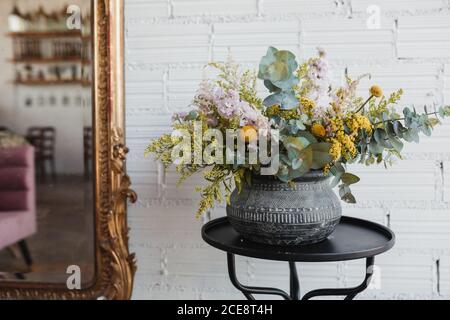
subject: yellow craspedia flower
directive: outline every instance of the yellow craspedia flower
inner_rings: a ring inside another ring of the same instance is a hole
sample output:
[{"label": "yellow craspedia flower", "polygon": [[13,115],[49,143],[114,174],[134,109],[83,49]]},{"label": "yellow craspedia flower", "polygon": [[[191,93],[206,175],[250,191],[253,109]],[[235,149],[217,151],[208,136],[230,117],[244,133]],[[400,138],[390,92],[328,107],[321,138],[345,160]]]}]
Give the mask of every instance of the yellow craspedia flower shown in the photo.
[{"label": "yellow craspedia flower", "polygon": [[373,96],[377,97],[381,97],[383,95],[383,91],[381,87],[377,85],[373,85],[370,89],[370,94]]},{"label": "yellow craspedia flower", "polygon": [[243,141],[247,142],[251,142],[256,140],[258,139],[258,135],[255,127],[250,125],[246,125],[239,131],[240,137]]},{"label": "yellow craspedia flower", "polygon": [[314,123],[311,128],[311,130],[312,134],[318,137],[325,137],[326,133],[326,131],[323,125],[319,123]]}]

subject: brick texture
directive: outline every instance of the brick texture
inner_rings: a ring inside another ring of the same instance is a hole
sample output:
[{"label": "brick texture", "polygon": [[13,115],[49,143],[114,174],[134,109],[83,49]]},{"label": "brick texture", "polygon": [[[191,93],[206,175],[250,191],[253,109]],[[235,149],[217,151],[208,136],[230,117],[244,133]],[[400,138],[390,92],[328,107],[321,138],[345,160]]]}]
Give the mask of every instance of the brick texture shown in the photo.
[{"label": "brick texture", "polygon": [[[302,59],[314,55],[317,45],[329,51],[334,83],[342,82],[344,69],[355,75],[370,72],[373,78],[361,82],[360,94],[364,95],[372,83],[379,83],[387,93],[401,87],[406,91],[399,107],[406,105],[421,108],[450,103],[450,2],[445,0],[395,0],[391,1],[365,0],[339,1],[323,0],[126,0],[126,38],[127,144],[131,150],[127,167],[139,196],[139,202],[129,208],[129,222],[131,229],[130,249],[137,253],[138,265],[134,295],[135,299],[242,299],[242,295],[232,287],[227,276],[225,255],[205,244],[200,238],[200,228],[205,219],[195,220],[194,214],[198,196],[193,189],[203,181],[197,175],[180,187],[176,187],[177,175],[174,171],[164,172],[162,166],[143,156],[144,147],[153,138],[169,130],[171,113],[187,109],[199,82],[205,74],[203,65],[213,59],[222,60],[231,52],[235,59],[254,68],[269,45],[292,50]],[[379,287],[364,292],[359,299],[435,299],[450,298],[450,121],[435,129],[433,138],[423,138],[422,143],[405,146],[405,159],[387,170],[382,166],[368,167],[357,165],[351,167],[363,180],[353,189],[359,201],[356,205],[343,205],[345,214],[366,219],[390,226],[397,234],[397,243],[393,250],[375,259],[380,272]],[[364,261],[298,265],[303,290],[333,286],[354,286],[363,279]],[[237,261],[239,277],[243,283],[288,288],[288,264],[240,257]],[[380,28],[373,30],[367,28],[367,7],[377,5],[380,10]],[[211,210],[209,218],[224,216],[224,205]],[[264,88],[260,86],[261,95],[265,93]]]}]

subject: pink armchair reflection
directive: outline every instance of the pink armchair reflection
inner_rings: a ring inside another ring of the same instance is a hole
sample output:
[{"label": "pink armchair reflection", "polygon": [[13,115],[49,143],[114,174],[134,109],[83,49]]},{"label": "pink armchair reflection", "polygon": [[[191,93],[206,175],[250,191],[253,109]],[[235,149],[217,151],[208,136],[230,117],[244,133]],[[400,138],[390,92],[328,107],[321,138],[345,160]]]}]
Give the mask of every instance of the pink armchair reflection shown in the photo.
[{"label": "pink armchair reflection", "polygon": [[[31,256],[25,240],[37,232],[36,213],[36,196],[34,154],[34,147],[27,145],[25,146],[15,147],[0,149],[0,250],[12,245],[18,244],[22,255],[27,265],[31,268],[32,262]],[[17,278],[23,278],[23,274],[17,273]]]}]

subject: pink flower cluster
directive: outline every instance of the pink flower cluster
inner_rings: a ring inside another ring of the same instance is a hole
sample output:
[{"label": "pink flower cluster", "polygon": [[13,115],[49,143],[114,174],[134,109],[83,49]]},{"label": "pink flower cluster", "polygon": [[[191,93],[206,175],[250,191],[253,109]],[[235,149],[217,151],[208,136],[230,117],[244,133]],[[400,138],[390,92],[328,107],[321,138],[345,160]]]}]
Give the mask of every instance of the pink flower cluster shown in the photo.
[{"label": "pink flower cluster", "polygon": [[328,108],[331,102],[331,98],[329,94],[331,83],[330,75],[329,64],[326,54],[322,49],[318,48],[319,57],[315,59],[310,60],[310,64],[308,70],[308,72],[305,78],[313,85],[311,89],[308,93],[306,97],[316,102],[317,107],[313,110],[315,117],[319,118],[323,117],[325,112]]},{"label": "pink flower cluster", "polygon": [[200,111],[207,117],[208,125],[215,126],[218,124],[217,113],[220,117],[229,120],[238,118],[240,126],[252,125],[259,129],[270,129],[269,121],[261,112],[260,110],[241,99],[238,91],[234,89],[224,89],[218,85],[214,85],[208,82],[203,82],[197,94],[195,100],[194,100]]}]

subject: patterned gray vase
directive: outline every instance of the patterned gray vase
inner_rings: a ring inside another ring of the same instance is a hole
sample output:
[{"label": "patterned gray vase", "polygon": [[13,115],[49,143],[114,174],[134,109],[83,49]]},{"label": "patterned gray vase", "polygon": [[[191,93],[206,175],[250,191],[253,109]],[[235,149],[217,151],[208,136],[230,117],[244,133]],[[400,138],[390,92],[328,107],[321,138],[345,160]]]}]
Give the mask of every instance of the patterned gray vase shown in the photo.
[{"label": "patterned gray vase", "polygon": [[326,239],[335,229],[340,220],[342,213],[342,209],[340,201],[331,188],[329,180],[321,171],[313,171],[296,180],[292,186],[279,180],[272,176],[253,176],[252,186],[245,185],[239,194],[236,190],[232,193],[230,203],[227,207],[227,216],[232,226],[246,239],[261,243],[279,245],[303,245],[316,243]]}]

